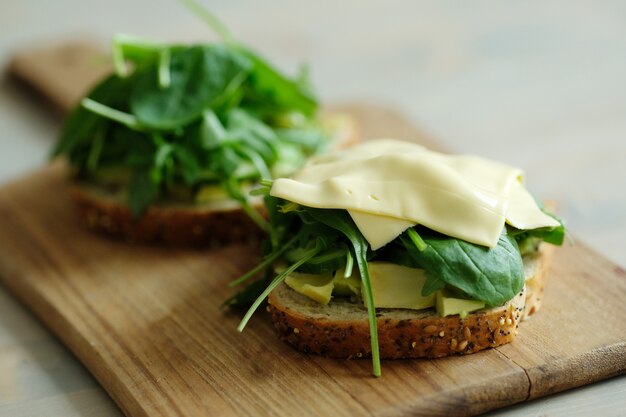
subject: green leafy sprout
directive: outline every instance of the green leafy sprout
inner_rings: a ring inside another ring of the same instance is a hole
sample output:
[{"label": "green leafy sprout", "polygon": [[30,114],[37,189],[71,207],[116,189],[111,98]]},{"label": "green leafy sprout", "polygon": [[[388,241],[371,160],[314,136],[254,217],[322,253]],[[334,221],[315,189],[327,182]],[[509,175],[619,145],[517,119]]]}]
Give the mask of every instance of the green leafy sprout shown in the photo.
[{"label": "green leafy sprout", "polygon": [[229,197],[239,202],[251,218],[263,229],[268,230],[267,222],[250,203],[249,193],[261,180],[290,174],[310,156],[320,151],[327,145],[329,136],[316,117],[318,103],[310,90],[307,77],[287,78],[254,52],[239,42],[218,19],[194,0],[179,0],[213,29],[221,39],[219,43],[187,45],[161,43],[131,35],[117,34],[112,41],[113,73],[93,88],[69,116],[52,156],[66,155],[78,179],[98,184],[123,196],[135,217],[140,217],[150,205],[164,200],[198,204],[199,191],[206,187],[216,187],[224,190]]}]

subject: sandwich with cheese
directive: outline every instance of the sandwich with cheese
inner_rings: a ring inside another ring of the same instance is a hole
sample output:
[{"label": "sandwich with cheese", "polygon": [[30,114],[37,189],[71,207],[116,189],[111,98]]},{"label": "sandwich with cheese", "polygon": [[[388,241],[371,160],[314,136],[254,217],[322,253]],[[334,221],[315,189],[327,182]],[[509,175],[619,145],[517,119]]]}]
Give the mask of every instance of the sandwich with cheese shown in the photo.
[{"label": "sandwich with cheese", "polygon": [[305,72],[293,78],[283,75],[259,55],[235,40],[215,18],[189,0],[200,16],[206,19],[222,38],[222,42],[189,45],[160,43],[126,35],[114,37],[112,51],[116,71],[98,84],[82,101],[68,118],[52,155],[66,157],[71,168],[71,190],[81,218],[92,228],[138,241],[162,241],[173,244],[198,244],[247,240],[267,228],[261,199],[248,199],[248,191],[256,186],[259,180],[288,175],[303,164],[308,157],[334,147],[342,146],[356,139],[354,125],[349,118],[339,115],[321,118]]},{"label": "sandwich with cheese", "polygon": [[428,150],[416,144],[388,139],[369,141],[335,153],[312,158],[304,167],[289,178],[281,178],[265,184],[266,201],[271,227],[264,260],[257,267],[234,282],[240,284],[266,270],[266,274],[227,301],[232,305],[252,304],[239,327],[240,332],[264,299],[269,296],[268,310],[280,337],[300,350],[335,357],[372,357],[374,375],[380,375],[380,358],[433,358],[456,354],[468,354],[513,341],[521,320],[539,309],[550,249],[545,243],[560,245],[564,237],[564,227],[561,221],[538,204],[524,186],[522,170],[501,163],[470,155],[450,156]]}]

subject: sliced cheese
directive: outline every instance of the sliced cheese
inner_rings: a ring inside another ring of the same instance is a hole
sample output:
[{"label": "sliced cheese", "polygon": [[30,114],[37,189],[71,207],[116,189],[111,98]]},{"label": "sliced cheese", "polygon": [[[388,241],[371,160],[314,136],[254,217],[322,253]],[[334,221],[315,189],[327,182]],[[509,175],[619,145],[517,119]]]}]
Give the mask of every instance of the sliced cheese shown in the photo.
[{"label": "sliced cheese", "polygon": [[532,196],[525,188],[521,182],[517,181],[512,185],[511,191],[509,209],[507,213],[507,223],[516,228],[523,230],[529,230],[544,227],[555,227],[559,226],[559,222],[546,214],[539,208],[535,200]]},{"label": "sliced cheese", "polygon": [[416,225],[416,223],[407,220],[390,217],[371,214],[353,210],[348,210],[349,213],[356,225],[370,245],[372,250],[376,250],[382,247],[396,238],[407,229]]},{"label": "sliced cheese", "polygon": [[447,235],[489,247],[495,247],[506,219],[513,225],[553,226],[555,221],[542,213],[522,185],[523,173],[520,169],[479,157],[468,155],[451,156],[431,151],[419,145],[391,139],[381,139],[366,142],[343,151],[314,158],[290,179],[277,179],[273,184],[271,195],[311,207],[346,209],[372,248],[379,248],[388,243],[409,227],[420,224]]}]

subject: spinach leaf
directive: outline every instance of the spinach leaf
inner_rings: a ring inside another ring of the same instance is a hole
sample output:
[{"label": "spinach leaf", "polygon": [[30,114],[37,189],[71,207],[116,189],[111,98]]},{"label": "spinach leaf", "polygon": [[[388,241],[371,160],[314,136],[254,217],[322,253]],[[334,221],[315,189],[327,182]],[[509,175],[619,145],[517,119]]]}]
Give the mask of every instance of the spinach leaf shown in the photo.
[{"label": "spinach leaf", "polygon": [[287,143],[297,145],[311,152],[316,152],[327,142],[322,139],[327,135],[318,126],[311,126],[305,129],[301,127],[295,128],[282,128],[276,130],[276,134]]},{"label": "spinach leaf", "polygon": [[542,209],[544,213],[552,217],[559,222],[559,226],[555,227],[547,227],[535,229],[523,230],[517,229],[512,227],[508,227],[509,234],[511,234],[519,242],[528,238],[537,238],[543,241],[559,246],[563,243],[565,236],[565,227],[563,220],[545,209]]},{"label": "spinach leaf", "polygon": [[196,154],[187,148],[179,145],[173,148],[173,153],[176,164],[179,168],[179,172],[187,185],[193,185],[197,180],[200,174],[200,165]]},{"label": "spinach leaf", "polygon": [[164,89],[159,83],[158,71],[154,68],[149,68],[144,76],[140,77],[134,85],[130,101],[130,105],[132,112],[142,124],[151,128],[169,130],[189,124],[193,120],[199,117],[206,108],[216,107],[239,87],[248,75],[250,64],[242,55],[220,45],[208,45],[204,46],[178,47],[170,49],[169,85]]},{"label": "spinach leaf", "polygon": [[297,110],[305,115],[310,116],[314,114],[317,108],[317,102],[308,87],[308,83],[301,81],[299,82],[288,79],[277,71],[265,60],[256,54],[249,50],[241,48],[241,52],[254,64],[253,70],[250,75],[251,88],[247,99],[252,107],[270,108],[274,112],[278,112],[286,110]]},{"label": "spinach leaf", "polygon": [[417,265],[426,271],[427,281],[422,291],[422,295],[427,295],[448,285],[459,289],[472,298],[483,301],[490,306],[498,306],[513,298],[522,288],[524,284],[524,272],[522,260],[515,239],[506,233],[504,229],[495,248],[489,248],[454,238],[435,233],[422,235],[427,246],[425,250],[419,251],[405,233],[400,238],[403,245],[412,257]]}]

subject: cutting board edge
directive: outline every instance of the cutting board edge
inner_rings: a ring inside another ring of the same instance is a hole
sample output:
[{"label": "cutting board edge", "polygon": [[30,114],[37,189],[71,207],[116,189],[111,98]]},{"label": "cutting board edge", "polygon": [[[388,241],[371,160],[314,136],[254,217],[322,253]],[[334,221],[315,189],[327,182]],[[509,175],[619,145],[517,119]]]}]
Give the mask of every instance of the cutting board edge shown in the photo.
[{"label": "cutting board edge", "polygon": [[[479,352],[476,354],[486,353],[490,351],[499,356],[514,367],[514,372],[503,375],[489,381],[490,391],[487,391],[485,386],[470,386],[469,390],[465,390],[463,396],[466,402],[451,408],[453,415],[458,415],[462,405],[466,411],[465,416],[473,416],[521,403],[525,402],[529,399],[530,383],[528,376],[524,368],[519,365],[505,355],[504,355],[497,347],[485,351]],[[517,389],[515,398],[511,395],[513,388]],[[495,385],[500,389],[496,392],[492,391]],[[485,398],[486,392],[490,394]]]},{"label": "cutting board edge", "polygon": [[[540,366],[527,368],[523,368],[527,373],[531,386],[528,400],[533,400],[586,385],[603,380],[626,374],[626,341],[593,349],[584,353]],[[563,383],[552,385],[553,380],[557,374],[562,376]],[[582,367],[586,372],[579,372]]]}]

